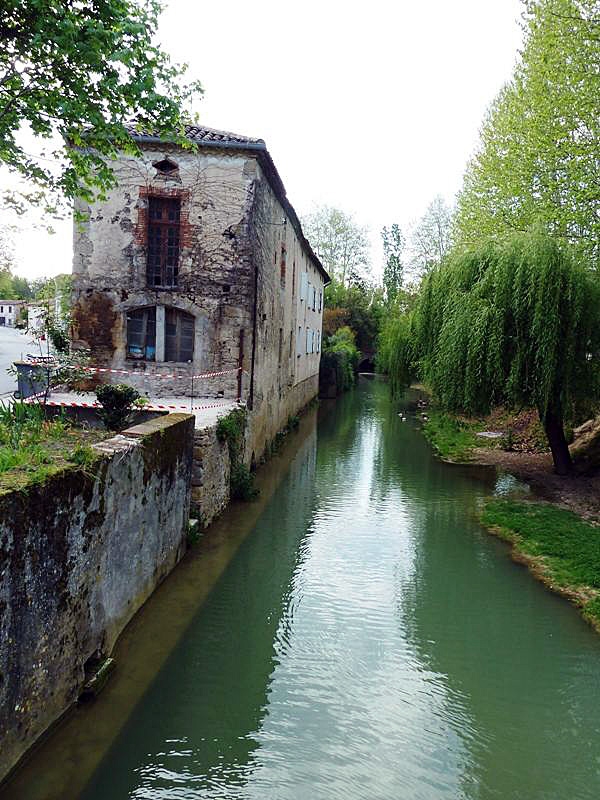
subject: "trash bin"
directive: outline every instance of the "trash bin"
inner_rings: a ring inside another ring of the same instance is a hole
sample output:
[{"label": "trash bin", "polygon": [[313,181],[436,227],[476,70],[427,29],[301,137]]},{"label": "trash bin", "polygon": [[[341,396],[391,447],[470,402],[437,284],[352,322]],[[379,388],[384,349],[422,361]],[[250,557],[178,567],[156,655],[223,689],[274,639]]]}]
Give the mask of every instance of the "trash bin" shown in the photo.
[{"label": "trash bin", "polygon": [[14,365],[17,371],[17,390],[14,396],[19,399],[25,399],[29,397],[46,392],[49,385],[49,375],[50,365],[37,363],[33,363],[26,361],[15,361]]}]

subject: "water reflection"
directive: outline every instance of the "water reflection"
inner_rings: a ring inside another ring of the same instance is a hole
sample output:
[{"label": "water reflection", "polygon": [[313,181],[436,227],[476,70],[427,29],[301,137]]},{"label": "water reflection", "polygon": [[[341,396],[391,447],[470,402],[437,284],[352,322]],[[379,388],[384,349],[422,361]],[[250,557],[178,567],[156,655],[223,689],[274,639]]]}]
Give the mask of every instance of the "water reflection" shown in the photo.
[{"label": "water reflection", "polygon": [[476,516],[483,495],[495,490],[494,470],[450,467],[435,460],[413,417],[402,423],[384,385],[371,380],[333,405],[321,409],[318,433],[308,436],[286,475],[238,551],[111,748],[84,793],[85,800],[195,798],[366,800],[463,798],[467,800],[552,800],[596,798],[600,793],[597,748],[600,714],[594,703],[600,685],[600,642],[565,602],[552,596],[507,558],[505,546],[479,529]]}]

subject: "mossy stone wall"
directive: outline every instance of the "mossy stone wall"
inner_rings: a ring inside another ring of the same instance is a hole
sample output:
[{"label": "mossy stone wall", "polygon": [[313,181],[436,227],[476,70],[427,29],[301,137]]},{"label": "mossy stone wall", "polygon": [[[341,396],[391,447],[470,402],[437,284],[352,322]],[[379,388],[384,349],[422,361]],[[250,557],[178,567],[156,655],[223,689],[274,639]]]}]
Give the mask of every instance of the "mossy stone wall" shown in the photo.
[{"label": "mossy stone wall", "polygon": [[0,742],[0,780],[9,771],[28,748],[78,697],[86,677],[86,665],[109,654],[120,632],[160,582],[171,571],[185,550],[191,491],[194,417],[184,414],[172,414],[143,423],[97,445],[99,460],[85,471],[74,466],[50,477],[46,482],[0,494]]}]

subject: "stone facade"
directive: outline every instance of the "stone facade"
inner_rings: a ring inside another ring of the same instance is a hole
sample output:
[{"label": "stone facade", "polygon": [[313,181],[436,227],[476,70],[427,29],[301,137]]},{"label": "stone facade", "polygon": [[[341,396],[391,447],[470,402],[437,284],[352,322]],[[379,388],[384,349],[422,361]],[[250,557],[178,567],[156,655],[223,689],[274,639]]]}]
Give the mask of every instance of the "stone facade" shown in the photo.
[{"label": "stone facade", "polygon": [[43,732],[77,699],[86,677],[86,665],[110,653],[118,635],[185,551],[192,473],[193,416],[174,413],[128,429],[123,434],[94,446],[102,455],[93,475],[73,467],[59,472],[44,483],[5,493],[0,498],[0,742],[0,780]]},{"label": "stone facade", "polygon": [[225,508],[228,504],[230,499],[230,470],[231,466],[229,452],[227,443],[219,441],[216,432],[216,425],[194,430],[194,460],[192,476],[192,514],[197,516],[202,527],[209,525]]},{"label": "stone facade", "polygon": [[[142,157],[123,157],[114,165],[118,183],[102,204],[77,208],[88,220],[74,229],[74,340],[91,349],[94,364],[129,371],[122,379],[151,396],[194,396],[238,398],[251,409],[249,452],[259,457],[269,439],[299,410],[298,399],[311,395],[319,370],[323,292],[328,277],[306,240],[264,142],[202,128],[188,128],[188,136],[197,148],[189,151],[144,135],[138,137]],[[194,379],[190,376],[213,372],[226,373],[215,377]]]}]

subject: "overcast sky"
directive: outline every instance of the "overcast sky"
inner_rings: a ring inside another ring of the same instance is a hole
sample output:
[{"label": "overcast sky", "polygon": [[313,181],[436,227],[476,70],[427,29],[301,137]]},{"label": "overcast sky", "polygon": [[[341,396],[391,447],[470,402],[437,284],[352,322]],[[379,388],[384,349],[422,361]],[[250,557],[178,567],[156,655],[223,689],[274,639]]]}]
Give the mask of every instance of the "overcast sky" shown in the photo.
[{"label": "overcast sky", "polygon": [[[397,221],[405,231],[424,211],[436,193],[451,201],[460,186],[465,166],[478,141],[478,132],[486,108],[511,74],[521,41],[520,0],[360,0],[306,0],[296,3],[267,0],[229,0],[228,4],[197,0],[170,0],[161,22],[159,39],[175,60],[189,62],[191,76],[201,79],[206,93],[195,109],[205,125],[264,138],[285,184],[288,196],[300,215],[322,202],[354,213],[356,220],[370,229],[375,267],[380,260],[379,234],[381,227]],[[29,277],[71,271],[71,225],[63,222],[54,237],[22,227],[17,243],[17,271]]]}]

